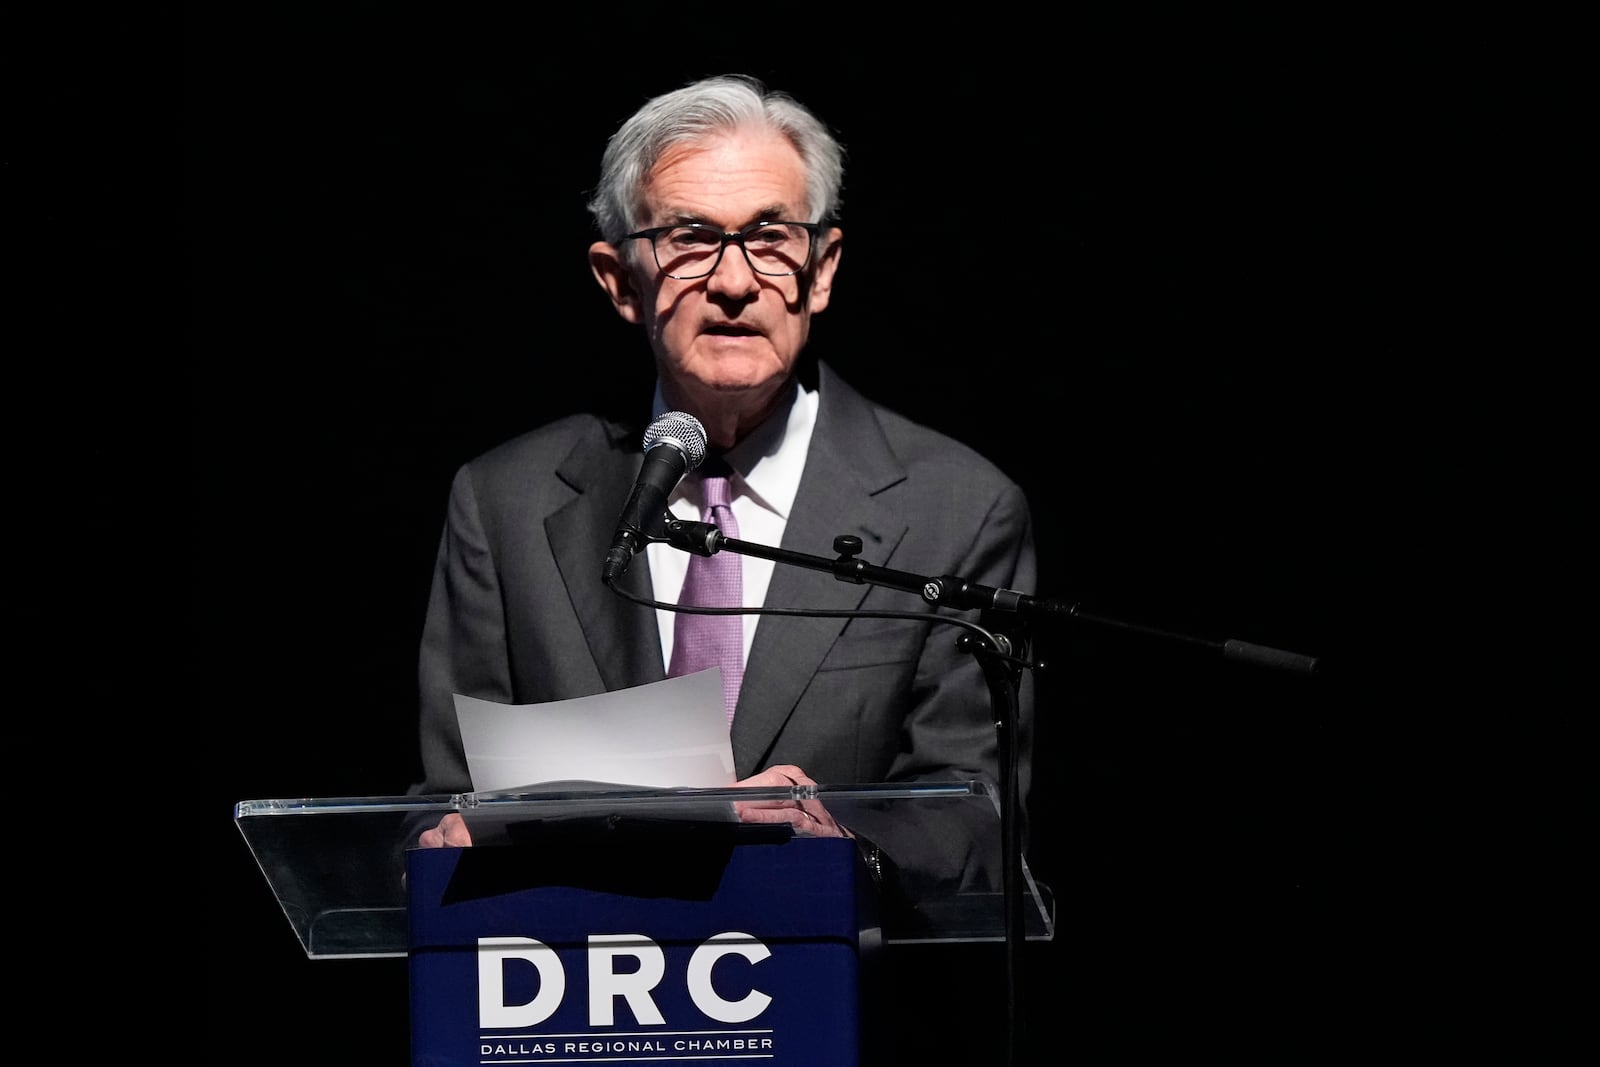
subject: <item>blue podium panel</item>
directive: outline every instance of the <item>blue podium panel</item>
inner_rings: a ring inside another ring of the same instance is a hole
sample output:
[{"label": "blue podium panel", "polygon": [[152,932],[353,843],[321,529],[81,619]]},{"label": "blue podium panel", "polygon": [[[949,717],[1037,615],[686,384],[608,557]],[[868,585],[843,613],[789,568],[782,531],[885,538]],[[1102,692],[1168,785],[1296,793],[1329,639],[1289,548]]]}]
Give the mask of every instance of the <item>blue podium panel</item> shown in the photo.
[{"label": "blue podium panel", "polygon": [[853,841],[710,833],[575,834],[503,846],[413,850],[407,853],[413,1067],[482,1067],[499,1064],[697,1064],[728,1063],[853,1067],[861,1062],[863,954],[878,943],[871,893]]}]

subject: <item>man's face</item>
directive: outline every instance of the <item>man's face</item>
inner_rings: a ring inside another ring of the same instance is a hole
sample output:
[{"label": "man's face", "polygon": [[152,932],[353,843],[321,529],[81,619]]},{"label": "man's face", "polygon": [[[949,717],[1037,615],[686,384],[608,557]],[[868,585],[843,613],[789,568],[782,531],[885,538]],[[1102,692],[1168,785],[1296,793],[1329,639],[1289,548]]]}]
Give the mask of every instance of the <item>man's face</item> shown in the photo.
[{"label": "man's face", "polygon": [[[808,337],[810,316],[827,306],[837,254],[825,254],[821,242],[838,231],[825,231],[813,244],[811,263],[800,275],[776,277],[756,273],[739,247],[730,242],[711,275],[687,280],[669,278],[660,271],[647,241],[635,240],[628,275],[632,294],[612,295],[624,317],[646,325],[661,375],[694,405],[732,405],[748,412],[769,402],[786,382]],[[668,151],[654,168],[646,189],[647,227],[700,222],[730,233],[758,221],[809,221],[802,160],[783,136],[742,133]]]}]

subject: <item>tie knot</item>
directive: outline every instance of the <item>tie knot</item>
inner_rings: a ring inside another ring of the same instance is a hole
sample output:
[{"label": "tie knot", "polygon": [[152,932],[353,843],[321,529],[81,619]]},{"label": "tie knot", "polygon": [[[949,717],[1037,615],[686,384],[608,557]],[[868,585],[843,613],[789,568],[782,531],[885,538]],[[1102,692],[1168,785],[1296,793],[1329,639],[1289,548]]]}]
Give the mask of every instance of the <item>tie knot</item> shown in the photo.
[{"label": "tie knot", "polygon": [[731,498],[730,491],[730,485],[727,477],[720,475],[702,476],[701,482],[705,508],[709,508],[729,506]]}]

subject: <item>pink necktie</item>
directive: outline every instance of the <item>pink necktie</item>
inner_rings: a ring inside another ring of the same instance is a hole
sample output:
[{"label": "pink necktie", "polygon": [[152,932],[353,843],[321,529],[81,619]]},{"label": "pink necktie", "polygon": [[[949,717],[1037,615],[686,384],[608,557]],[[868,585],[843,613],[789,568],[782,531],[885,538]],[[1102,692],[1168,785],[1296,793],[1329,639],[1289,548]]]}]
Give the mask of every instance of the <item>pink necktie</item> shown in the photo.
[{"label": "pink necktie", "polygon": [[[743,622],[740,614],[706,615],[680,612],[676,615],[673,651],[668,676],[688,675],[715,666],[721,666],[724,701],[729,724],[733,718],[743,674]],[[691,555],[679,605],[707,607],[741,607],[743,600],[740,555],[725,549],[710,556]],[[726,476],[709,474],[700,477],[705,502],[701,521],[716,525],[724,536],[738,538],[739,530],[730,503],[730,489]],[[701,470],[711,470],[715,461],[711,460]]]}]

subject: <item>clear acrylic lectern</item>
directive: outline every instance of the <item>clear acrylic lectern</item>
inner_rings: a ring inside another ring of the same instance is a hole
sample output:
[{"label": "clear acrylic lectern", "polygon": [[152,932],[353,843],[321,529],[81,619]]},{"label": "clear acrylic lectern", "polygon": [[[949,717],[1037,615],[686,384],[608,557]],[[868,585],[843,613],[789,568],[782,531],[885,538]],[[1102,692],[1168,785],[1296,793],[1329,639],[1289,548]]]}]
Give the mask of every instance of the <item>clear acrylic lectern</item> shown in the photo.
[{"label": "clear acrylic lectern", "polygon": [[[464,815],[479,845],[494,847],[538,840],[538,833],[560,828],[566,841],[587,835],[602,849],[618,827],[666,832],[736,822],[733,803],[769,800],[818,800],[840,824],[873,841],[895,842],[885,850],[896,860],[880,913],[884,943],[1006,940],[999,798],[988,782],[970,782],[709,789],[627,789],[574,784],[533,793],[244,800],[235,805],[234,819],[308,957],[315,959],[408,955],[408,900],[404,877],[406,849],[420,830],[453,810]],[[1049,941],[1054,935],[1053,899],[1048,887],[1035,882],[1024,860],[1019,891],[1026,939]],[[950,861],[952,836],[967,843],[958,863]]]}]

